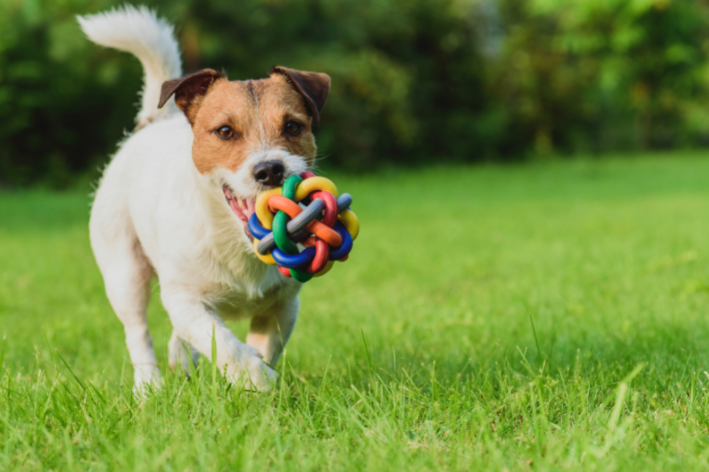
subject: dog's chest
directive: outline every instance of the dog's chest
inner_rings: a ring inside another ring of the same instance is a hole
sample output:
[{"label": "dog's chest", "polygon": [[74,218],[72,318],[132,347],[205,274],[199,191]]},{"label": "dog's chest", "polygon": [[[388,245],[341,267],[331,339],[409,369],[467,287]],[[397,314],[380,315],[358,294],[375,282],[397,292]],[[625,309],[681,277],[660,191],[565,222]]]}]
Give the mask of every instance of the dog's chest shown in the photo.
[{"label": "dog's chest", "polygon": [[205,302],[216,309],[221,316],[226,319],[237,319],[248,318],[262,314],[266,312],[297,291],[285,285],[278,284],[265,287],[255,286],[245,287],[241,285],[228,285],[212,286],[204,296]]},{"label": "dog's chest", "polygon": [[283,300],[291,298],[299,291],[300,284],[284,278],[278,271],[266,266],[258,260],[252,261],[242,253],[236,252],[231,254],[236,260],[223,254],[213,259],[209,265],[213,268],[202,273],[211,273],[210,281],[205,284],[203,291],[205,301],[216,309],[222,317],[229,319],[245,318],[255,316],[265,312]]}]

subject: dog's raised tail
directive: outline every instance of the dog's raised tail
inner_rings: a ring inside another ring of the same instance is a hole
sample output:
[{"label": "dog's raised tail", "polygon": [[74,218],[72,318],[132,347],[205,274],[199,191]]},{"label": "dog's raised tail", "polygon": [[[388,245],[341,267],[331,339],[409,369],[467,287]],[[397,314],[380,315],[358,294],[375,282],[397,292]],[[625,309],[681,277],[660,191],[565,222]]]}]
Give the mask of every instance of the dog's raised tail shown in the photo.
[{"label": "dog's raised tail", "polygon": [[138,129],[154,120],[168,116],[177,110],[172,99],[163,108],[157,109],[163,82],[179,77],[182,73],[179,45],[175,38],[172,25],[156,16],[155,12],[144,6],[138,7],[126,6],[98,14],[77,17],[82,29],[89,39],[100,45],[132,53],[140,60],[144,70],[144,87],[142,93],[141,108],[136,120]]}]

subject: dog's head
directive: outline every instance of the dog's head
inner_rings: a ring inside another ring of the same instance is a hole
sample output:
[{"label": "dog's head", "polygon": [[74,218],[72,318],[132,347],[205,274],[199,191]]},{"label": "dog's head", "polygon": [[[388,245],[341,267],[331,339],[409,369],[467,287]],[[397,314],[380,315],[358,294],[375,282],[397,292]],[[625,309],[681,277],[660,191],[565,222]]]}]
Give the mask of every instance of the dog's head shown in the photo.
[{"label": "dog's head", "polygon": [[275,67],[266,79],[243,81],[230,81],[223,74],[209,68],[163,83],[159,107],[163,106],[174,93],[176,105],[184,112],[192,127],[194,135],[192,154],[197,171],[206,176],[222,191],[237,218],[241,220],[248,236],[247,220],[254,211],[254,200],[261,191],[280,186],[287,177],[304,172],[312,166],[316,153],[313,125],[319,125],[319,118],[328,96],[331,79],[325,74]]}]

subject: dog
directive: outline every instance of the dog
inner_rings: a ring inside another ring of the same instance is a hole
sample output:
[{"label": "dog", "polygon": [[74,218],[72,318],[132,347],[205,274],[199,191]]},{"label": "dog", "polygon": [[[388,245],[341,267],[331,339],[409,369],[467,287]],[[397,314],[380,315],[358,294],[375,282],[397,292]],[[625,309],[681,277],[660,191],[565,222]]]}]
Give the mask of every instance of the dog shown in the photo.
[{"label": "dog", "polygon": [[[247,222],[254,210],[254,201],[259,192],[280,186],[285,179],[311,169],[317,152],[313,132],[328,97],[331,79],[327,74],[274,67],[267,79],[231,81],[222,73],[208,68],[183,76],[178,44],[171,25],[146,8],[127,7],[78,18],[81,28],[93,43],[133,53],[144,67],[144,86],[136,130],[125,139],[103,173],[92,206],[89,228],[91,246],[104,281],[107,297],[124,326],[127,347],[134,370],[135,390],[158,385],[160,374],[146,317],[153,276],[159,280],[161,299],[173,326],[169,347],[169,366],[187,371],[200,354],[210,356],[213,340],[217,347],[216,363],[229,381],[262,391],[272,389],[278,380],[275,365],[293,331],[298,317],[300,283],[281,275],[276,267],[264,264],[256,257]],[[250,319],[250,330],[244,344],[225,326],[223,319]]]}]

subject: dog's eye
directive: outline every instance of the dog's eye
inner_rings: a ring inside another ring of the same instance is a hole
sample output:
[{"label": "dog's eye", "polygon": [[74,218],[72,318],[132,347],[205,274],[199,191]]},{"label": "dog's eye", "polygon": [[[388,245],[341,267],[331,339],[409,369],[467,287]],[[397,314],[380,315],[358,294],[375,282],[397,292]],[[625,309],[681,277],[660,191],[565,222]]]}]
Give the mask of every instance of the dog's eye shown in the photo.
[{"label": "dog's eye", "polygon": [[301,124],[294,121],[289,121],[285,126],[285,132],[291,136],[297,136],[300,132],[302,128]]},{"label": "dog's eye", "polygon": [[235,131],[229,126],[225,125],[217,129],[215,132],[217,136],[224,140],[228,140],[233,138],[235,134]]}]

